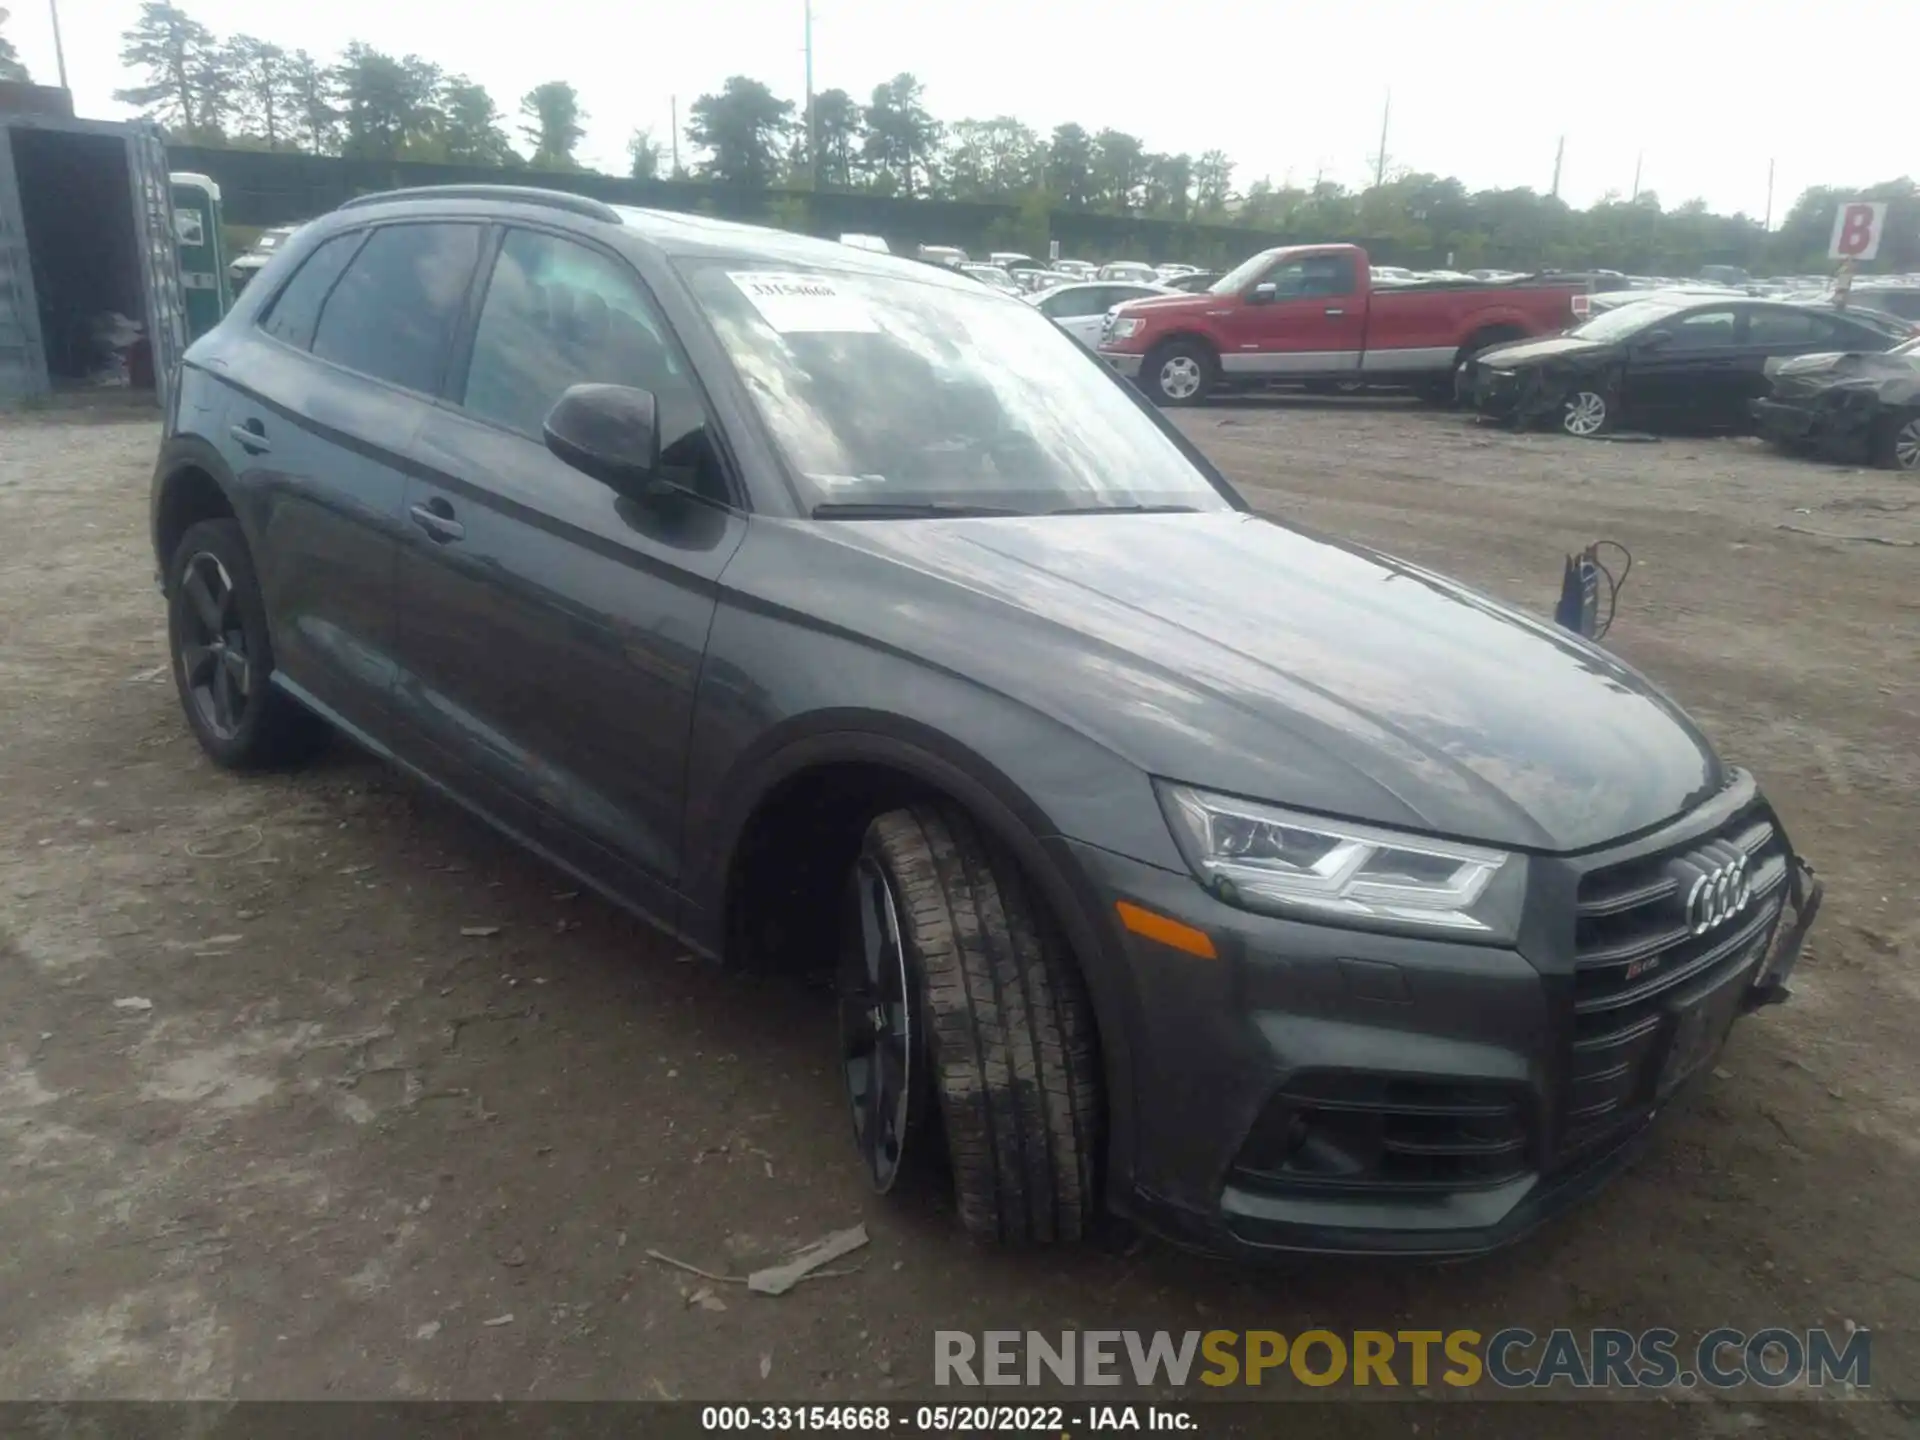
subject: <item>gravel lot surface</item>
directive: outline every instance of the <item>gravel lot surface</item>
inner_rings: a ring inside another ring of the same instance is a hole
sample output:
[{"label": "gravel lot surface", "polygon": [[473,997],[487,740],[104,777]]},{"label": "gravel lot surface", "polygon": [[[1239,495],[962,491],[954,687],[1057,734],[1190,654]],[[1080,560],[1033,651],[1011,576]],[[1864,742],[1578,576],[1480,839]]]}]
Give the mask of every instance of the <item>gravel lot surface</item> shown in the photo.
[{"label": "gravel lot surface", "polygon": [[[1644,1158],[1597,1201],[1491,1261],[1446,1269],[1326,1264],[1248,1274],[1147,1243],[1014,1256],[972,1248],[934,1196],[877,1201],[856,1173],[834,1074],[831,1006],[799,982],[701,965],[454,810],[343,746],[304,773],[246,780],[215,772],[188,737],[168,676],[144,524],[156,425],[128,416],[0,420],[0,1339],[0,1397],[929,1399],[935,1328],[1312,1328],[1864,1325],[1876,1331],[1875,1390],[1920,1395],[1911,1322],[1920,1298],[1920,1044],[1915,849],[1920,840],[1920,488],[1893,475],[1780,460],[1748,440],[1610,444],[1506,434],[1398,404],[1254,402],[1182,414],[1181,424],[1272,516],[1377,544],[1539,611],[1551,610],[1563,552],[1605,535],[1636,556],[1610,645],[1677,694],[1731,757],[1757,770],[1829,891],[1792,1003],[1743,1022],[1708,1080],[1662,1122]],[[1312,1429],[1349,1435],[1893,1434],[1912,1412],[1834,1397],[1795,1406],[1674,1400],[1577,1408],[1351,1406]],[[862,1219],[873,1235],[856,1271],[770,1300],[656,1263],[648,1249],[732,1273]]]}]

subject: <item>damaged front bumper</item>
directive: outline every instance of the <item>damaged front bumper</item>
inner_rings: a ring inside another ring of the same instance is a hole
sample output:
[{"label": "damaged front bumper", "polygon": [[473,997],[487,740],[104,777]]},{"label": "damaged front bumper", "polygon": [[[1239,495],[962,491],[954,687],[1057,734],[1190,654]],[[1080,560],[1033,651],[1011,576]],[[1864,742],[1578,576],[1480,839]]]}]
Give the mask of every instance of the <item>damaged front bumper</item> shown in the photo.
[{"label": "damaged front bumper", "polygon": [[1790,858],[1788,908],[1792,919],[1782,918],[1766,960],[1746,996],[1742,1008],[1747,1011],[1785,1002],[1791,996],[1788,981],[1800,957],[1807,936],[1817,916],[1824,894],[1824,885],[1804,859],[1797,856]]}]

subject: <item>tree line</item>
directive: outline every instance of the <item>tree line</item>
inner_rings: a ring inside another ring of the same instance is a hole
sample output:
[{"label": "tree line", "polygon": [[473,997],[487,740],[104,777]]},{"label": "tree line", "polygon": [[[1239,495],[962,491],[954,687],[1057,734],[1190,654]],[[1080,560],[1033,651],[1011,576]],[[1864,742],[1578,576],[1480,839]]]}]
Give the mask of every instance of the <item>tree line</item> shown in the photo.
[{"label": "tree line", "polygon": [[[1360,238],[1428,265],[1606,266],[1638,273],[1689,275],[1706,263],[1734,263],[1760,271],[1819,272],[1835,207],[1842,199],[1884,199],[1894,203],[1880,269],[1920,269],[1920,187],[1908,176],[1858,190],[1822,185],[1803,192],[1774,231],[1746,214],[1719,215],[1697,199],[1666,209],[1654,192],[1608,196],[1584,210],[1526,188],[1469,191],[1459,180],[1387,165],[1380,183],[1356,190],[1321,178],[1308,187],[1256,179],[1240,190],[1227,152],[1161,154],[1128,132],[1064,123],[1043,134],[1010,115],[944,122],[929,112],[917,77],[903,72],[875,86],[864,102],[842,88],[816,94],[810,114],[754,77],[734,76],[687,110],[688,166],[669,165],[678,148],[640,130],[628,142],[629,173],[636,178],[694,180],[753,190],[837,190],[893,197],[1017,202],[1023,215],[1081,210],[1314,239]],[[123,40],[120,59],[141,81],[115,97],[140,108],[182,143],[303,151],[373,160],[415,160],[573,171],[587,116],[572,85],[551,80],[523,96],[511,122],[483,85],[415,55],[395,57],[358,41],[330,61],[244,34],[221,39],[169,0],[147,0]]]}]

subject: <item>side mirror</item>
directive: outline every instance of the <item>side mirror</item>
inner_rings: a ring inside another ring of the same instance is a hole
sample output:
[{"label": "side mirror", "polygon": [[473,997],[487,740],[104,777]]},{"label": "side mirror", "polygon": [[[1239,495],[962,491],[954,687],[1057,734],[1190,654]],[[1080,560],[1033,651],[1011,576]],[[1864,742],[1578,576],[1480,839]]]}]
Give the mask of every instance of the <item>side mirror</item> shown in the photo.
[{"label": "side mirror", "polygon": [[1273,302],[1277,295],[1277,286],[1272,282],[1263,282],[1254,286],[1249,295],[1250,303],[1264,304]]},{"label": "side mirror", "polygon": [[1657,350],[1663,348],[1671,343],[1674,337],[1670,330],[1662,329],[1655,329],[1642,337],[1641,348],[1648,350]]},{"label": "side mirror", "polygon": [[543,423],[543,436],[548,449],[562,461],[624,495],[640,497],[669,487],[659,479],[660,445],[655,396],[649,391],[612,384],[586,383],[570,386],[548,411]]}]

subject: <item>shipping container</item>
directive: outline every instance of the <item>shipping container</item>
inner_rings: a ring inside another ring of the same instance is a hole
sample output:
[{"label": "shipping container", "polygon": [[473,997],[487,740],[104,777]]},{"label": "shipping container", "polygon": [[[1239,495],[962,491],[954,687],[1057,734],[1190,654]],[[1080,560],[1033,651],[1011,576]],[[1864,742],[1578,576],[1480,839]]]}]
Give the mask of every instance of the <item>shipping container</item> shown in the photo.
[{"label": "shipping container", "polygon": [[0,406],[61,392],[109,385],[144,390],[164,407],[185,340],[185,311],[166,155],[158,129],[145,122],[119,123],[40,114],[0,114]]}]

